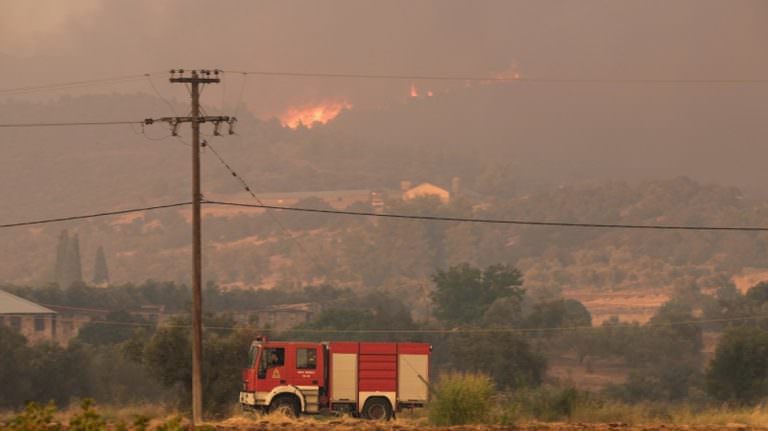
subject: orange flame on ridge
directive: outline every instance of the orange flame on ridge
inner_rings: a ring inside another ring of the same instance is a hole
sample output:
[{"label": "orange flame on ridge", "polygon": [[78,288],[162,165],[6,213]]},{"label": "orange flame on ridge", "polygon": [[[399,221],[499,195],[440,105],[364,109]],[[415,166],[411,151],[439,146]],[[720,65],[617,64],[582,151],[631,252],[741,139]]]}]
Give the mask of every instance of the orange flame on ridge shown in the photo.
[{"label": "orange flame on ridge", "polygon": [[410,87],[410,97],[418,97],[419,95],[418,90],[415,84],[412,83]]},{"label": "orange flame on ridge", "polygon": [[308,128],[312,128],[316,123],[325,124],[337,117],[343,109],[351,109],[352,105],[346,101],[335,101],[333,102],[323,102],[315,104],[307,104],[290,108],[279,116],[280,121],[283,126],[294,129],[302,125]]}]

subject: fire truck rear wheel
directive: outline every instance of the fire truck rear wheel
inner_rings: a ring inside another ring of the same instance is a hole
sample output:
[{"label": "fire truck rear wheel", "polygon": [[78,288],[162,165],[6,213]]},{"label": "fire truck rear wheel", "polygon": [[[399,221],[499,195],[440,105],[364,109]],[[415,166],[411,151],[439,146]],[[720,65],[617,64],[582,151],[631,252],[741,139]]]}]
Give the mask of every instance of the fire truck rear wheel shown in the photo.
[{"label": "fire truck rear wheel", "polygon": [[283,395],[277,397],[270,403],[269,412],[271,413],[275,412],[279,412],[287,416],[294,417],[298,417],[299,415],[300,406],[299,401],[292,396]]},{"label": "fire truck rear wheel", "polygon": [[363,417],[371,420],[382,421],[386,421],[391,419],[393,414],[391,405],[390,405],[389,401],[383,398],[373,398],[366,401],[363,410]]}]

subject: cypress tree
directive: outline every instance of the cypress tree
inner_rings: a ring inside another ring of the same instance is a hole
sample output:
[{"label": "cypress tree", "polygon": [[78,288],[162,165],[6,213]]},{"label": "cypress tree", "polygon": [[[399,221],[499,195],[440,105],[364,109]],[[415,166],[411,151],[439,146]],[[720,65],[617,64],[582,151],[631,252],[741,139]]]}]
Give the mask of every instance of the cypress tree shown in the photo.
[{"label": "cypress tree", "polygon": [[65,229],[60,232],[57,247],[57,251],[55,268],[54,273],[54,280],[60,287],[64,288],[68,287],[65,278],[67,257],[69,246],[69,232]]},{"label": "cypress tree", "polygon": [[109,282],[109,275],[107,263],[105,255],[102,246],[99,246],[96,253],[94,264],[93,280],[94,284],[100,284]]},{"label": "cypress tree", "polygon": [[67,270],[69,278],[68,288],[73,283],[83,281],[82,274],[82,270],[79,243],[79,238],[77,234],[74,234],[70,242],[70,249],[67,258]]}]

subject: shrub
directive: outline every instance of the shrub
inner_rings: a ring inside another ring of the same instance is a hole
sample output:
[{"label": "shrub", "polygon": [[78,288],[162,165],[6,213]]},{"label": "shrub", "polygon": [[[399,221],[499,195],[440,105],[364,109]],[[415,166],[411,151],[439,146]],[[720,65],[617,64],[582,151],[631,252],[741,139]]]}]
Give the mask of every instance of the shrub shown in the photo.
[{"label": "shrub", "polygon": [[449,347],[451,354],[451,364],[454,368],[462,371],[486,373],[490,376],[500,389],[509,389],[533,386],[538,386],[542,382],[546,369],[546,360],[543,355],[535,351],[529,341],[517,334],[484,332],[486,333],[463,333],[451,334],[448,339]]},{"label": "shrub", "polygon": [[536,388],[527,388],[514,391],[504,404],[504,411],[514,411],[518,416],[545,421],[554,421],[566,419],[570,419],[579,405],[587,404],[591,401],[588,393],[579,391],[571,387],[561,388],[547,386]]},{"label": "shrub", "polygon": [[180,431],[184,430],[188,428],[184,423],[183,419],[179,415],[168,420],[157,426],[156,431]]},{"label": "shrub", "polygon": [[89,399],[84,399],[81,404],[81,411],[69,421],[69,429],[72,431],[100,431],[106,429],[106,421],[93,407],[93,400]]},{"label": "shrub", "polygon": [[758,328],[736,328],[726,332],[721,339],[706,374],[708,393],[720,401],[730,401],[742,404],[753,404],[768,394],[768,332]]},{"label": "shrub", "polygon": [[488,420],[492,406],[492,398],[495,392],[494,384],[489,376],[481,373],[462,373],[454,372],[442,375],[436,389],[434,398],[429,407],[429,420],[436,425],[456,425],[472,423],[481,423]]},{"label": "shrub", "polygon": [[24,410],[10,421],[10,423],[4,425],[0,423],[3,429],[10,431],[21,431],[43,429],[57,431],[61,429],[60,424],[54,423],[53,419],[56,409],[53,403],[43,405],[33,402],[29,402],[26,406]]}]

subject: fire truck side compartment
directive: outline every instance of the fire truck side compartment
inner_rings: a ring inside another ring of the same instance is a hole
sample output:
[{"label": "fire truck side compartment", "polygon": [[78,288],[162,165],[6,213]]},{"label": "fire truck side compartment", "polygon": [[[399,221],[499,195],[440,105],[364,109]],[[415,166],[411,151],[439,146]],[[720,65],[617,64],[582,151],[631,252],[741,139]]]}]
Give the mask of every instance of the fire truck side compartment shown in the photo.
[{"label": "fire truck side compartment", "polygon": [[358,355],[359,347],[358,343],[335,342],[329,344],[330,360],[330,369],[331,379],[329,388],[331,403],[357,403]]},{"label": "fire truck side compartment", "polygon": [[328,346],[330,357],[330,372],[331,378],[329,390],[331,403],[335,405],[344,404],[354,404],[361,410],[366,399],[373,396],[386,397],[393,404],[392,409],[397,409],[399,404],[406,406],[422,406],[428,399],[429,362],[430,348],[428,344],[416,343],[331,342]]}]

